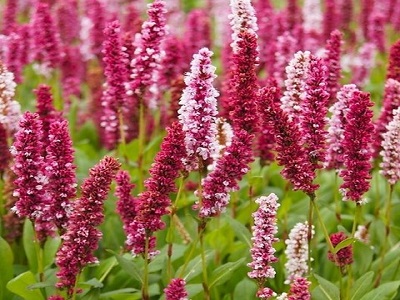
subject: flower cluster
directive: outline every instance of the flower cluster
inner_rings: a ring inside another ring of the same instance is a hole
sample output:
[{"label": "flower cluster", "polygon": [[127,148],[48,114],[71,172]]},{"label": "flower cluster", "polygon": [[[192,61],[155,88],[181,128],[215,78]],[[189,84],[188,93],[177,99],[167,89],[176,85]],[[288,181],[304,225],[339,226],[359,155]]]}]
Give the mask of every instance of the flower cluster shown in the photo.
[{"label": "flower cluster", "polygon": [[142,29],[141,33],[136,35],[134,44],[136,48],[134,53],[134,57],[131,62],[131,68],[132,72],[130,76],[131,78],[130,86],[128,92],[130,94],[135,94],[139,95],[143,94],[143,89],[147,88],[156,83],[154,74],[156,73],[157,66],[161,59],[161,42],[166,33],[166,21],[165,17],[166,11],[165,7],[166,5],[164,1],[160,0],[155,0],[154,2],[148,5],[148,13],[149,19],[142,24]]},{"label": "flower cluster", "polygon": [[256,279],[259,284],[258,298],[262,298],[260,294],[271,294],[271,290],[261,287],[267,278],[275,278],[275,269],[270,265],[278,260],[274,255],[275,251],[272,244],[279,240],[275,236],[278,230],[276,223],[277,221],[276,216],[279,205],[278,202],[278,197],[273,193],[266,197],[262,196],[255,201],[259,206],[258,210],[252,215],[254,219],[254,224],[252,227],[253,235],[252,239],[253,245],[251,249],[252,262],[247,265],[253,270],[248,273],[248,277]]},{"label": "flower cluster", "polygon": [[199,216],[202,218],[216,216],[223,212],[228,204],[230,197],[228,193],[239,189],[238,182],[249,171],[248,164],[253,161],[253,155],[250,147],[252,138],[245,130],[240,130],[235,132],[231,145],[226,148],[224,154],[217,162],[215,168],[202,181],[201,186],[202,184],[201,194],[197,194],[202,200],[194,206],[199,209]]},{"label": "flower cluster", "polygon": [[367,93],[355,91],[349,105],[349,110],[346,116],[346,123],[344,127],[344,137],[342,145],[345,150],[344,163],[345,168],[339,174],[343,179],[343,183],[340,188],[345,200],[351,200],[359,204],[364,203],[363,194],[369,189],[371,176],[370,171],[372,167],[372,154],[371,147],[374,128],[372,121],[373,112],[370,108],[373,104],[370,99],[370,95]]},{"label": "flower cluster", "polygon": [[[336,264],[337,266],[342,267],[348,265],[350,265],[353,261],[353,253],[352,244],[341,249],[335,254],[334,254],[329,251],[328,254],[328,259]],[[331,234],[330,237],[331,242],[333,246],[334,247],[335,247],[341,242],[347,238],[346,234],[342,232],[336,232],[338,233]]]},{"label": "flower cluster", "polygon": [[387,178],[389,184],[394,185],[400,178],[400,158],[399,154],[400,140],[400,108],[396,108],[398,109],[393,110],[393,118],[391,122],[387,125],[387,131],[382,135],[383,139],[382,144],[382,149],[383,149],[380,153],[382,157],[382,161],[380,165],[381,169],[381,174]]},{"label": "flower cluster", "polygon": [[175,278],[171,280],[171,281],[168,285],[164,290],[166,296],[166,300],[187,300],[188,298],[188,294],[185,288],[186,283],[184,279],[179,278]]},{"label": "flower cluster", "polygon": [[217,130],[216,117],[218,113],[217,108],[217,102],[216,98],[219,94],[212,84],[216,77],[215,72],[215,68],[211,63],[211,58],[212,52],[206,48],[201,48],[198,53],[194,55],[191,64],[191,71],[186,75],[185,80],[186,87],[183,92],[180,102],[181,108],[178,110],[180,123],[185,134],[185,144],[188,157],[185,162],[188,171],[201,167],[197,164],[202,164],[213,156],[217,150],[216,138],[217,134]]},{"label": "flower cluster", "polygon": [[78,275],[87,264],[97,263],[97,258],[93,255],[93,251],[97,249],[99,240],[103,234],[96,227],[102,223],[104,218],[103,209],[103,203],[107,196],[111,182],[118,170],[120,166],[117,160],[111,157],[106,157],[90,170],[89,178],[85,180],[81,188],[82,192],[81,197],[74,202],[66,233],[62,237],[62,244],[57,253],[56,259],[56,263],[59,268],[57,275],[59,282],[55,285],[59,288],[67,290],[68,295],[73,295],[76,281]]},{"label": "flower cluster", "polygon": [[284,166],[281,174],[293,184],[295,190],[301,190],[307,193],[312,193],[319,187],[313,183],[315,176],[314,169],[309,159],[307,154],[302,146],[302,137],[299,129],[296,123],[290,121],[288,116],[282,109],[279,104],[280,91],[275,87],[270,87],[261,89],[258,100],[258,104],[263,121],[266,125],[273,129],[276,139],[276,147],[278,164]]},{"label": "flower cluster", "polygon": [[309,236],[309,225],[306,221],[305,223],[297,223],[292,229],[289,234],[289,238],[285,242],[286,246],[285,253],[288,261],[284,264],[287,271],[287,275],[285,283],[292,283],[298,278],[304,277],[304,276],[308,271],[308,262],[309,258],[308,254],[308,240],[311,239],[314,234],[314,229],[312,228],[311,232],[311,236]]}]

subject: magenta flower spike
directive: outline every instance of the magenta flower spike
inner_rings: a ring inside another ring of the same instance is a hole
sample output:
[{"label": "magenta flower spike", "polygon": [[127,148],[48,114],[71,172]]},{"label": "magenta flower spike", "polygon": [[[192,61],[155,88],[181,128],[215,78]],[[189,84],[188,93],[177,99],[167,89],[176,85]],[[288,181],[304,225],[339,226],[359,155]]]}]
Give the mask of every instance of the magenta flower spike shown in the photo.
[{"label": "magenta flower spike", "polygon": [[[334,254],[329,251],[328,252],[328,259],[336,264],[337,266],[342,267],[349,265],[353,263],[353,247],[350,243],[350,245],[341,249],[335,254]],[[330,237],[331,242],[333,246],[334,247],[335,247],[341,242],[347,238],[348,238],[346,234],[342,232],[336,232],[338,233],[331,234]]]},{"label": "magenta flower spike", "polygon": [[381,171],[379,172],[388,179],[389,184],[394,185],[400,178],[400,158],[398,149],[400,149],[400,107],[392,111],[393,118],[386,127],[387,131],[382,135],[383,140],[382,143],[382,151],[379,153],[382,157],[382,161],[380,164]]},{"label": "magenta flower spike", "polygon": [[[161,43],[166,33],[166,16],[165,2],[161,0],[155,0],[154,2],[148,5],[148,20],[143,23],[141,33],[136,34],[134,44],[136,48],[135,50],[134,57],[130,63],[132,72],[130,75],[131,80],[127,95],[137,95],[142,97],[146,89],[156,85],[156,78],[157,68],[162,56]],[[148,105],[152,103],[145,103]]]},{"label": "magenta flower spike", "polygon": [[231,70],[232,74],[230,80],[230,117],[234,130],[244,129],[251,134],[257,131],[257,125],[258,121],[256,112],[257,110],[255,101],[258,88],[258,82],[256,72],[256,65],[259,63],[257,41],[257,33],[258,27],[254,9],[251,4],[250,0],[239,1],[237,0],[230,0],[232,13],[229,17],[231,20],[230,24],[233,30],[231,48],[232,46],[232,61]]},{"label": "magenta flower spike", "polygon": [[290,32],[286,31],[277,37],[276,47],[275,45],[276,50],[274,54],[275,58],[275,65],[273,69],[274,71],[273,76],[277,79],[280,86],[284,85],[285,76],[285,72],[286,68],[290,62],[297,49],[297,41]]},{"label": "magenta flower spike", "polygon": [[16,84],[14,81],[14,77],[13,73],[9,72],[5,66],[0,62],[0,84],[2,87],[0,90],[0,122],[4,127],[8,134],[9,135],[13,135],[19,128],[19,123],[21,116],[21,111],[20,104],[14,100]]},{"label": "magenta flower spike", "polygon": [[199,210],[199,217],[202,218],[217,216],[224,212],[229,202],[230,197],[229,193],[239,189],[238,183],[249,170],[248,164],[254,160],[251,147],[252,136],[244,130],[240,130],[235,132],[230,146],[226,147],[224,154],[217,162],[212,172],[209,173],[202,181],[201,186],[202,184],[201,194],[196,192],[202,201],[196,202],[195,208]]},{"label": "magenta flower spike", "polygon": [[309,66],[311,58],[311,53],[308,51],[297,51],[294,57],[289,63],[285,70],[286,70],[285,90],[281,99],[281,106],[282,110],[286,113],[290,121],[299,122],[299,116],[301,115],[302,107],[302,103],[304,100],[306,95],[305,92],[305,78],[308,71]]},{"label": "magenta flower spike", "polygon": [[330,94],[329,99],[329,103],[332,104],[336,101],[336,96],[338,91],[340,87],[341,71],[341,46],[343,42],[343,37],[342,33],[338,30],[334,30],[330,35],[330,37],[327,41],[323,60],[328,72],[327,77],[327,90]]},{"label": "magenta flower spike", "polygon": [[93,255],[93,251],[98,248],[98,243],[102,235],[101,231],[97,228],[104,220],[103,205],[109,191],[111,182],[120,166],[117,160],[111,157],[105,157],[96,165],[90,171],[89,177],[85,180],[81,188],[82,192],[81,197],[73,203],[72,212],[68,224],[67,230],[62,237],[62,244],[57,253],[56,258],[56,263],[60,270],[57,273],[58,280],[56,287],[62,289],[66,289],[69,296],[73,295],[77,277],[84,267],[90,264],[98,262],[97,258]]},{"label": "magenta flower spike", "polygon": [[371,71],[375,65],[376,46],[372,43],[368,42],[362,45],[358,50],[358,52],[354,58],[352,62],[351,69],[352,77],[351,82],[359,86],[363,86],[367,83],[371,73]]},{"label": "magenta flower spike", "polygon": [[312,165],[306,152],[303,147],[301,132],[297,124],[289,119],[288,115],[283,111],[279,104],[280,91],[275,87],[261,89],[258,100],[259,112],[261,118],[266,125],[273,129],[276,139],[277,160],[279,165],[284,167],[281,172],[282,176],[293,184],[295,190],[301,190],[308,194],[312,194],[319,186],[312,183],[316,175]]},{"label": "magenta flower spike", "polygon": [[2,175],[8,166],[10,158],[10,154],[9,149],[7,138],[7,133],[5,128],[3,124],[0,123],[0,177],[2,177]]},{"label": "magenta flower spike", "polygon": [[79,39],[80,29],[79,8],[77,0],[65,0],[63,1],[58,1],[56,9],[56,19],[59,33],[61,39],[65,45],[71,45],[75,40]]},{"label": "magenta flower spike", "polygon": [[340,14],[339,14],[337,5],[337,1],[333,0],[326,0],[325,3],[325,7],[323,23],[323,27],[325,40],[329,40],[332,31],[333,31],[339,27],[339,18]]},{"label": "magenta flower spike", "polygon": [[311,295],[309,289],[309,288],[311,284],[307,279],[302,277],[298,277],[291,283],[289,293],[287,300],[309,300],[311,299]]},{"label": "magenta flower spike", "polygon": [[4,52],[4,62],[10,72],[14,74],[16,84],[22,82],[22,73],[23,67],[21,55],[22,54],[21,49],[22,44],[23,46],[23,40],[18,30],[9,34],[6,41],[6,48]]},{"label": "magenta flower spike", "polygon": [[7,35],[9,35],[17,30],[17,16],[19,7],[18,2],[19,1],[11,0],[6,0],[4,5],[3,8],[2,29],[2,34]]},{"label": "magenta flower spike", "polygon": [[354,5],[353,1],[349,1],[345,0],[346,1],[341,1],[339,8],[340,13],[339,16],[339,26],[338,28],[344,32],[348,33],[352,31],[351,30],[350,25],[353,19],[354,9]]},{"label": "magenta flower spike", "polygon": [[25,112],[21,119],[19,131],[15,134],[15,140],[11,148],[11,153],[14,158],[14,163],[12,169],[18,178],[14,181],[15,187],[13,196],[19,198],[12,209],[19,217],[26,217],[31,220],[35,227],[40,242],[43,243],[47,236],[54,234],[54,225],[51,223],[52,219],[50,212],[50,200],[47,193],[47,187],[49,180],[45,172],[45,163],[42,154],[44,149],[43,148],[42,138],[43,134],[41,121],[37,113]]},{"label": "magenta flower spike", "polygon": [[326,128],[326,117],[328,110],[328,104],[329,94],[327,90],[327,78],[326,73],[327,69],[323,63],[323,61],[313,55],[311,55],[308,69],[305,78],[304,88],[305,96],[302,104],[301,105],[301,113],[300,120],[303,143],[305,146],[305,150],[309,157],[310,161],[315,168],[321,168],[320,162],[321,163],[325,162],[325,158],[326,146],[325,142],[327,133]]},{"label": "magenta flower spike", "polygon": [[[287,262],[285,263],[286,275],[286,279],[285,283],[287,284],[295,282],[296,279],[304,277],[308,271],[308,259],[309,253],[308,247],[309,247],[308,243],[309,227],[307,222],[303,223],[298,223],[292,228],[290,232],[287,240],[285,240],[286,247],[285,254],[287,258]],[[311,234],[311,239],[314,234],[314,227],[312,227]]]},{"label": "magenta flower spike", "polygon": [[87,45],[89,49],[85,49],[87,54],[88,58],[92,55],[96,56],[100,58],[101,56],[102,44],[104,40],[104,30],[106,25],[107,17],[107,13],[104,1],[98,0],[84,0],[84,9],[86,18],[81,21],[86,22],[82,26],[80,34],[82,39],[83,29],[85,32],[84,34],[89,43],[88,45]]},{"label": "magenta flower spike", "polygon": [[173,278],[168,285],[164,290],[165,296],[166,296],[166,300],[188,300],[188,294],[185,287],[186,283],[184,279],[178,278]]},{"label": "magenta flower spike", "polygon": [[396,108],[400,107],[400,82],[394,79],[388,78],[385,84],[383,102],[382,108],[379,117],[375,123],[375,133],[374,150],[374,158],[378,155],[382,148],[381,145],[383,138],[382,139],[383,134],[387,131],[387,126],[393,118],[393,112]]},{"label": "magenta flower spike", "polygon": [[161,230],[166,226],[161,217],[169,213],[168,208],[171,204],[169,194],[176,191],[175,181],[179,176],[183,168],[182,158],[186,157],[186,152],[184,140],[184,134],[180,123],[174,122],[167,130],[168,132],[160,147],[160,151],[156,156],[155,160],[149,172],[151,176],[145,182],[146,191],[140,194],[136,201],[135,209],[136,213],[135,219],[128,227],[127,245],[132,248],[133,255],[143,254],[145,249],[145,239],[150,238],[149,254],[150,258],[158,252],[154,250],[155,244],[155,237],[152,236],[153,232]]},{"label": "magenta flower spike", "polygon": [[185,81],[186,87],[183,91],[181,99],[179,103],[182,107],[178,110],[179,116],[179,120],[182,125],[182,129],[185,134],[185,144],[187,153],[187,157],[184,162],[187,170],[190,171],[204,167],[205,162],[213,156],[217,150],[217,146],[216,142],[217,132],[216,118],[218,113],[217,108],[217,98],[219,95],[218,91],[213,87],[213,82],[216,77],[215,72],[216,68],[211,63],[212,52],[206,48],[201,48],[198,53],[193,56],[190,73],[186,74]]},{"label": "magenta flower spike", "polygon": [[322,33],[323,17],[321,7],[321,0],[305,0],[303,6],[302,11],[303,19],[304,41],[304,49],[307,49],[312,52],[315,52],[319,50],[323,32]]},{"label": "magenta flower spike", "polygon": [[204,9],[193,9],[188,13],[186,22],[185,27],[184,40],[185,56],[187,63],[192,59],[193,55],[197,53],[199,49],[204,48],[211,48],[211,29],[209,13]]},{"label": "magenta flower spike", "polygon": [[360,15],[360,19],[359,21],[361,26],[362,34],[365,40],[369,42],[370,34],[370,27],[371,17],[373,12],[374,6],[374,0],[363,0],[359,2],[361,7]]},{"label": "magenta flower spike", "polygon": [[365,203],[365,199],[362,199],[363,194],[369,190],[371,177],[370,172],[372,165],[372,154],[371,147],[374,128],[372,121],[373,113],[371,109],[373,105],[370,99],[370,95],[356,90],[349,102],[349,109],[345,117],[347,122],[344,126],[344,138],[342,144],[345,150],[344,161],[345,169],[340,171],[339,176],[343,178],[343,183],[340,188],[344,200],[350,200],[355,202],[359,205]]},{"label": "magenta flower spike", "polygon": [[[53,97],[51,91],[51,87],[43,84],[40,84],[38,88],[34,90],[36,97],[37,104],[36,105],[37,112],[42,122],[43,132],[47,133],[50,129],[50,126],[53,122],[61,120],[61,112],[56,111],[53,102]],[[48,140],[48,136],[44,135],[42,139],[45,146],[47,146]]]},{"label": "magenta flower spike", "polygon": [[79,49],[79,46],[64,46],[64,50],[65,56],[64,56],[60,66],[61,72],[61,83],[63,91],[64,105],[63,110],[68,112],[71,102],[71,96],[80,97],[81,93],[81,84],[83,80],[85,73],[85,66],[82,55]]},{"label": "magenta flower spike", "polygon": [[[136,199],[130,194],[135,186],[135,185],[131,183],[131,177],[127,171],[122,170],[117,173],[116,178],[117,188],[116,186],[115,194],[118,199],[116,206],[116,210],[120,217],[123,223],[123,228],[127,236],[136,234],[130,231],[130,224],[135,220],[136,214]],[[128,250],[132,251],[132,248],[127,245]]]},{"label": "magenta flower spike", "polygon": [[385,17],[382,12],[375,8],[372,13],[370,17],[369,40],[375,45],[379,52],[383,53],[386,51],[385,38]]},{"label": "magenta flower spike", "polygon": [[76,167],[74,164],[74,151],[72,145],[72,141],[69,132],[68,123],[65,119],[61,121],[56,121],[50,124],[50,128],[48,134],[48,144],[46,148],[45,169],[46,176],[49,182],[48,189],[51,200],[51,215],[53,216],[53,220],[60,233],[64,233],[66,229],[71,212],[71,203],[70,201],[74,199],[76,195],[77,180],[75,174]]},{"label": "magenta flower spike", "polygon": [[337,94],[337,102],[332,105],[329,109],[331,116],[328,122],[329,126],[328,129],[327,144],[328,146],[326,156],[326,167],[332,169],[338,170],[342,168],[344,163],[345,150],[343,144],[345,128],[347,121],[346,116],[349,110],[350,101],[354,97],[354,93],[359,91],[354,84],[349,84],[343,86]]},{"label": "magenta flower spike", "polygon": [[63,55],[60,42],[60,37],[58,32],[48,4],[42,1],[37,1],[32,20],[31,21],[31,31],[33,42],[33,47],[31,48],[34,61],[38,62],[37,72],[43,75],[48,75],[51,70],[59,66]]},{"label": "magenta flower spike", "polygon": [[260,205],[256,212],[252,214],[254,220],[254,224],[252,227],[252,246],[251,250],[252,262],[247,265],[253,271],[248,272],[248,276],[256,280],[258,284],[258,289],[257,296],[262,299],[261,294],[274,294],[272,290],[263,287],[268,278],[274,278],[276,273],[271,264],[277,262],[277,258],[274,255],[276,251],[273,246],[273,244],[280,240],[275,237],[278,231],[277,222],[277,210],[279,206],[278,197],[272,193],[268,196],[261,196],[255,202]]},{"label": "magenta flower spike", "polygon": [[129,64],[128,58],[126,53],[122,51],[122,43],[120,33],[121,29],[118,21],[114,21],[106,25],[104,32],[105,39],[103,43],[103,48],[102,52],[103,56],[104,70],[106,81],[101,100],[103,112],[101,119],[101,126],[104,127],[104,140],[106,148],[110,150],[116,147],[121,138],[120,129],[124,124],[120,124],[121,119],[126,98],[127,98],[125,85],[128,83],[128,70],[126,66]]}]

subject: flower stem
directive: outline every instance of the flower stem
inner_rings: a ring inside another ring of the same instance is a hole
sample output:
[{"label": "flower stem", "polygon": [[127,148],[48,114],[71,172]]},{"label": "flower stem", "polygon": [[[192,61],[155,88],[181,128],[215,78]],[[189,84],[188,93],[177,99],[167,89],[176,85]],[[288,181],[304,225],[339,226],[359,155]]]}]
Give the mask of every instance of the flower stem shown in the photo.
[{"label": "flower stem", "polygon": [[312,204],[315,200],[315,193],[310,193],[309,196],[310,200],[308,218],[308,234],[307,238],[308,242],[308,275],[312,274],[311,273],[311,244],[312,236],[313,216],[313,204]]},{"label": "flower stem", "polygon": [[336,172],[334,172],[334,190],[333,188],[334,193],[335,211],[336,219],[339,221],[337,222],[341,222],[341,201],[338,196],[337,189],[338,191],[338,173]]},{"label": "flower stem", "polygon": [[142,299],[145,300],[149,300],[148,286],[149,284],[149,273],[148,266],[149,262],[148,258],[149,252],[149,241],[150,237],[146,235],[145,242],[144,262],[144,272],[143,276],[142,295]]},{"label": "flower stem", "polygon": [[207,264],[205,255],[204,242],[204,233],[206,226],[206,220],[202,219],[199,224],[198,231],[199,238],[200,242],[201,255],[202,263],[202,269],[203,281],[202,283],[204,291],[204,298],[205,300],[209,300],[210,298],[210,292],[208,286],[208,285]]}]

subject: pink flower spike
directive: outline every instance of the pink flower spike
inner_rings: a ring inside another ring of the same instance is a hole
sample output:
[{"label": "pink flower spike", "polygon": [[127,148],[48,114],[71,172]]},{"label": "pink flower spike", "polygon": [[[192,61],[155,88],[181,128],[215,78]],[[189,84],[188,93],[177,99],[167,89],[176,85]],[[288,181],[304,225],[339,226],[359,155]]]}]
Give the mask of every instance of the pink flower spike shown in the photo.
[{"label": "pink flower spike", "polygon": [[309,288],[311,284],[307,279],[302,277],[297,277],[291,284],[288,297],[287,300],[309,300],[311,299],[311,295],[309,289]]},{"label": "pink flower spike", "polygon": [[[83,49],[86,53],[87,58],[91,58],[92,55],[99,57],[101,57],[102,44],[104,40],[104,34],[103,32],[106,25],[107,13],[104,2],[100,0],[85,0],[84,3],[85,18],[82,19],[82,28],[80,34],[84,44],[86,39],[89,44],[84,46],[90,49]],[[83,40],[83,35],[85,35]]]},{"label": "pink flower spike", "polygon": [[183,92],[180,102],[181,108],[178,110],[180,123],[185,134],[185,144],[188,158],[184,160],[188,171],[196,169],[203,166],[205,162],[213,156],[217,150],[216,140],[217,132],[216,117],[218,113],[217,108],[217,101],[216,99],[219,95],[218,91],[212,86],[213,82],[216,77],[215,72],[216,68],[211,63],[211,58],[212,52],[206,48],[201,48],[198,53],[194,55],[191,65],[191,71],[186,75],[185,80],[186,87]]},{"label": "pink flower spike", "polygon": [[253,234],[252,241],[253,246],[251,250],[252,262],[247,265],[253,270],[248,273],[248,277],[263,281],[264,281],[268,278],[275,278],[275,269],[270,265],[278,260],[274,255],[275,251],[272,244],[280,240],[274,236],[279,232],[276,224],[277,220],[276,217],[278,206],[279,208],[278,197],[272,193],[268,196],[261,196],[255,201],[259,206],[258,210],[254,213],[252,215],[254,219],[254,224],[252,227]]},{"label": "pink flower spike", "polygon": [[383,149],[380,153],[382,157],[382,161],[380,164],[381,169],[380,173],[387,178],[389,184],[394,185],[400,178],[400,158],[399,154],[400,144],[400,107],[392,111],[393,118],[387,126],[387,130],[382,136],[383,139],[382,144],[382,149]]},{"label": "pink flower spike", "polygon": [[45,169],[49,182],[48,190],[51,198],[51,213],[55,224],[61,233],[65,232],[71,212],[71,200],[75,199],[77,182],[75,174],[76,167],[74,164],[74,152],[68,126],[68,122],[65,120],[50,123],[50,129],[48,133],[48,145],[46,149],[46,165]]},{"label": "pink flower spike", "polygon": [[249,170],[248,164],[254,160],[252,152],[251,145],[252,136],[248,134],[245,130],[240,130],[235,132],[230,146],[226,148],[223,156],[219,159],[218,159],[214,170],[207,175],[202,181],[202,193],[197,195],[201,198],[201,202],[196,202],[195,209],[199,209],[199,217],[202,218],[217,216],[224,212],[229,202],[230,197],[229,192],[235,191],[239,189],[238,183]]},{"label": "pink flower spike", "polygon": [[90,171],[89,178],[86,179],[81,187],[82,193],[81,197],[74,202],[66,233],[62,237],[62,244],[57,253],[56,258],[56,263],[59,268],[57,275],[59,280],[56,286],[62,289],[66,289],[69,296],[73,294],[77,277],[84,267],[90,264],[98,262],[97,258],[93,255],[93,251],[97,249],[102,233],[96,227],[102,223],[104,218],[103,209],[103,204],[109,191],[111,182],[120,166],[117,160],[111,157],[105,157],[95,166]]},{"label": "pink flower spike", "polygon": [[[286,275],[286,284],[292,283],[298,278],[300,278],[306,275],[308,271],[308,265],[307,263],[309,258],[308,255],[308,243],[309,227],[307,222],[303,223],[297,223],[290,231],[288,239],[285,240],[286,247],[285,254],[287,258],[287,262],[285,263]],[[311,239],[314,234],[314,227],[312,227],[311,234]]]},{"label": "pink flower spike", "polygon": [[18,5],[19,7],[18,1],[12,0],[6,0],[4,5],[3,3],[2,30],[2,34],[6,35],[10,35],[12,33],[16,31],[17,23]]},{"label": "pink flower spike", "polygon": [[157,68],[162,56],[161,47],[161,43],[166,33],[166,3],[161,0],[155,0],[154,2],[148,5],[148,20],[143,23],[141,33],[136,34],[134,44],[136,47],[134,57],[130,63],[132,72],[130,75],[131,80],[128,95],[136,95],[143,96],[145,90],[156,85],[158,76],[154,76],[157,72]]},{"label": "pink flower spike", "polygon": [[372,122],[373,113],[371,109],[373,105],[370,99],[370,95],[367,93],[356,91],[350,100],[348,113],[345,116],[347,122],[344,127],[344,137],[342,145],[345,150],[344,162],[345,168],[338,174],[344,181],[340,188],[345,200],[351,200],[355,202],[359,205],[365,203],[365,199],[362,199],[363,194],[369,190],[371,177],[370,172],[372,165],[372,153],[371,148],[372,140],[372,136],[374,129]]},{"label": "pink flower spike", "polygon": [[393,112],[396,108],[400,107],[400,82],[394,79],[388,78],[385,84],[384,90],[383,103],[379,117],[375,123],[375,130],[374,153],[374,157],[378,156],[378,155],[382,148],[381,146],[382,140],[382,136],[387,130],[387,126],[393,118]]},{"label": "pink flower spike", "polygon": [[329,120],[329,124],[327,140],[328,149],[327,150],[325,167],[338,170],[343,167],[345,151],[343,144],[345,128],[347,121],[345,116],[347,115],[349,108],[350,100],[352,99],[355,92],[359,91],[355,84],[349,84],[343,86],[337,94],[337,102],[332,105],[329,109],[332,115]]},{"label": "pink flower spike", "polygon": [[175,278],[171,280],[171,281],[168,285],[164,290],[164,292],[166,296],[166,300],[188,300],[188,294],[185,288],[186,283],[184,279],[179,278]]},{"label": "pink flower spike", "polygon": [[79,38],[80,26],[79,11],[78,0],[65,0],[63,1],[59,1],[56,9],[57,23],[58,29],[60,33],[60,37],[65,44],[68,45],[72,44],[75,40]]},{"label": "pink flower spike", "polygon": [[13,73],[9,72],[5,66],[0,62],[0,85],[3,87],[0,90],[0,122],[4,127],[6,131],[9,135],[13,135],[19,128],[19,123],[21,116],[21,108],[19,103],[14,100],[16,84],[14,81],[14,77]]},{"label": "pink flower spike", "polygon": [[400,82],[400,67],[399,69],[400,63],[400,40],[397,40],[390,48],[389,61],[387,73],[387,79],[391,78],[396,80]]}]

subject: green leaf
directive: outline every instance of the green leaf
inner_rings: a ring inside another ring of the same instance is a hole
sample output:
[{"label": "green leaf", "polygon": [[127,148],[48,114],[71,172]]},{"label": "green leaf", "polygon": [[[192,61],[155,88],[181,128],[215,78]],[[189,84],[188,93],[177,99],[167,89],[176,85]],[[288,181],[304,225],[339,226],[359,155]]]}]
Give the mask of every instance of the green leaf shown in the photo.
[{"label": "green leaf", "polygon": [[237,284],[235,288],[234,293],[233,299],[236,300],[253,300],[255,297],[257,290],[257,286],[255,282],[247,278],[245,278]]},{"label": "green leaf", "polygon": [[127,297],[131,294],[139,291],[138,289],[130,288],[123,288],[125,289],[120,289],[100,294],[100,299],[107,299],[112,298],[116,296],[123,296]]},{"label": "green leaf", "polygon": [[[132,278],[138,281],[142,284],[143,284],[142,272],[141,268],[138,267],[138,264],[126,258],[115,253],[114,253],[119,265],[120,265],[122,269],[128,273]],[[109,252],[113,253],[112,251],[108,250]]]},{"label": "green leaf", "polygon": [[213,288],[211,287],[222,284],[226,282],[232,276],[232,272],[242,265],[245,260],[245,258],[241,258],[235,262],[228,262],[214,270],[211,277],[210,281],[209,288]]},{"label": "green leaf", "polygon": [[227,214],[225,214],[224,217],[233,229],[240,241],[244,242],[250,248],[252,247],[251,238],[251,234],[250,232],[244,225]]},{"label": "green leaf", "polygon": [[188,292],[189,298],[189,299],[193,297],[194,297],[199,294],[203,291],[203,287],[202,284],[190,284],[186,285],[186,291]]},{"label": "green leaf", "polygon": [[324,300],[336,300],[340,298],[340,292],[337,286],[322,277],[318,276],[319,275],[314,274],[314,276],[317,280],[319,284],[319,286],[313,290],[312,295],[313,293],[313,299]]},{"label": "green leaf", "polygon": [[[185,269],[185,271],[183,275],[181,275],[182,270],[183,266],[178,269],[176,273],[176,277],[180,277],[184,279],[187,283],[188,282],[193,278],[200,274],[202,271],[202,260],[201,255],[198,255],[190,261]],[[207,266],[207,262],[214,256],[215,252],[216,251],[208,250],[205,254],[206,264]]]},{"label": "green leaf", "polygon": [[377,288],[369,292],[363,296],[360,300],[390,300],[394,298],[400,285],[400,281],[392,281],[394,282],[390,282],[382,284]]},{"label": "green leaf", "polygon": [[99,278],[100,283],[101,281],[102,283],[107,276],[118,263],[116,257],[115,256],[111,257],[110,257],[101,261],[98,267],[96,268],[95,277],[98,278]]},{"label": "green leaf", "polygon": [[37,283],[36,279],[31,271],[27,271],[27,272],[21,274],[10,281],[7,285],[7,287],[10,291],[26,300],[44,300],[44,298],[39,289],[32,289],[29,287]]},{"label": "green leaf", "polygon": [[375,273],[371,271],[367,273],[366,273],[355,282],[351,290],[350,297],[351,295],[351,300],[357,300],[359,299],[369,291],[371,291],[374,274]]},{"label": "green leaf", "polygon": [[28,260],[29,268],[33,273],[37,273],[38,269],[37,260],[38,262],[35,246],[36,241],[34,239],[34,234],[33,225],[30,220],[26,219],[24,224],[23,231],[23,246],[25,253],[26,256]]},{"label": "green leaf", "polygon": [[51,265],[54,261],[55,256],[57,251],[59,247],[61,242],[61,238],[60,237],[57,237],[53,238],[48,238],[45,244],[44,249],[44,265],[45,267]]},{"label": "green leaf", "polygon": [[336,245],[333,252],[335,254],[342,249],[347,247],[354,243],[356,239],[351,237],[349,238],[347,238],[339,243],[339,244]]},{"label": "green leaf", "polygon": [[8,299],[10,298],[10,294],[6,287],[7,282],[13,278],[13,263],[14,259],[12,250],[8,243],[4,239],[0,237],[0,260],[1,264],[0,281],[0,299]]}]

